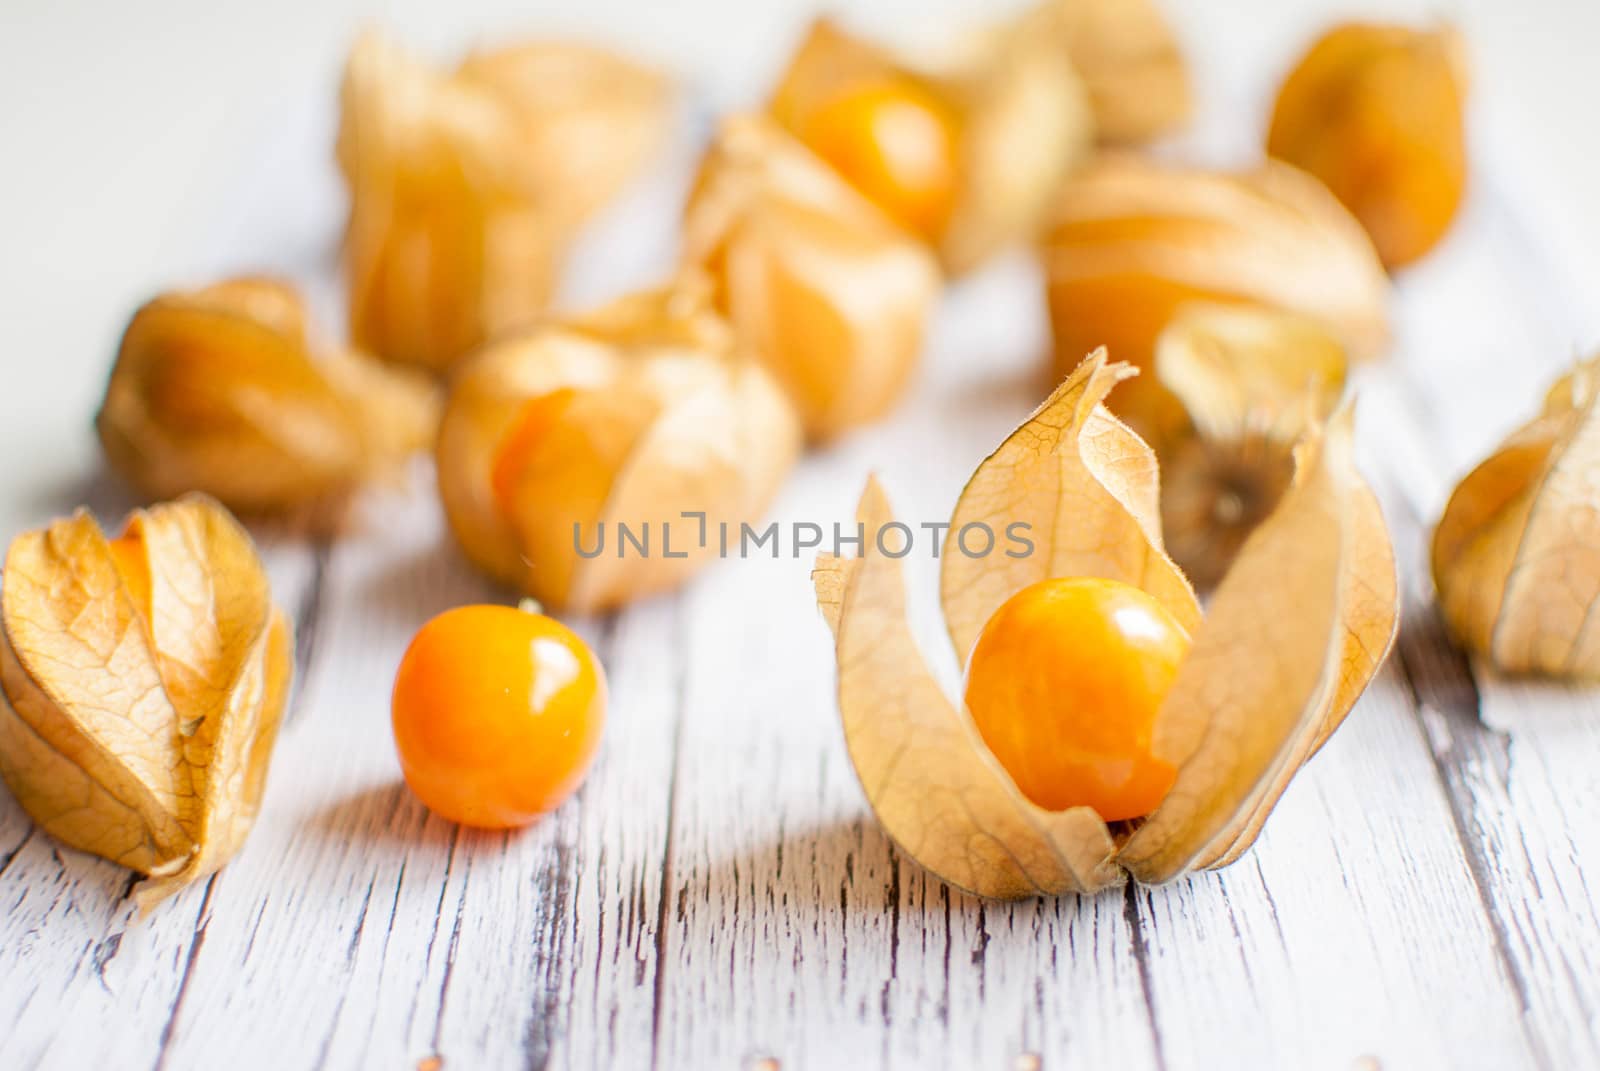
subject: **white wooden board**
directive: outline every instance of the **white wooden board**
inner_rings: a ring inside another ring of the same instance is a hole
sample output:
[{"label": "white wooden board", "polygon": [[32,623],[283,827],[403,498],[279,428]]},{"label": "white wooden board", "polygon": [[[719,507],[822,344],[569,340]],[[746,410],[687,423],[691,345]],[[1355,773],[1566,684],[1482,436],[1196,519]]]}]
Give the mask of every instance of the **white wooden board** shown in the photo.
[{"label": "white wooden board", "polygon": [[[867,814],[838,733],[827,633],[812,607],[806,556],[724,562],[682,593],[577,625],[596,645],[611,674],[612,714],[602,758],[577,800],[519,835],[461,831],[429,815],[401,784],[387,726],[389,681],[409,633],[429,615],[462,602],[510,598],[473,575],[449,544],[422,464],[410,490],[374,494],[357,505],[347,537],[330,546],[289,530],[257,530],[280,600],[299,621],[301,677],[257,829],[235,863],[142,921],[134,915],[126,871],[55,845],[0,794],[0,1067],[411,1067],[438,1056],[447,1068],[1499,1068],[1600,1066],[1600,903],[1584,867],[1600,863],[1600,698],[1494,679],[1468,665],[1445,643],[1429,599],[1424,535],[1454,479],[1524,416],[1565,359],[1598,339],[1577,278],[1547,254],[1550,223],[1533,217],[1492,131],[1480,131],[1473,199],[1448,245],[1400,284],[1396,358],[1361,376],[1360,452],[1396,534],[1408,603],[1398,651],[1340,733],[1290,789],[1255,850],[1227,871],[1094,898],[990,904],[953,892],[898,855]],[[1036,271],[1019,257],[950,292],[914,392],[893,420],[803,462],[772,512],[781,521],[845,522],[867,470],[881,472],[903,517],[942,520],[965,474],[1040,397],[1044,330]],[[224,270],[266,265],[298,275],[332,314],[338,199],[324,163],[327,102],[310,98],[263,133],[262,154],[189,261]],[[1182,154],[1220,162],[1248,158],[1268,85],[1300,34],[1206,6],[1184,15],[1208,108]],[[669,259],[678,185],[666,180],[617,209],[574,267],[567,297],[578,304],[647,280]],[[56,501],[6,505],[7,534],[86,500],[110,521],[130,502],[107,480],[89,473]],[[920,626],[931,650],[944,654],[924,561]]]}]

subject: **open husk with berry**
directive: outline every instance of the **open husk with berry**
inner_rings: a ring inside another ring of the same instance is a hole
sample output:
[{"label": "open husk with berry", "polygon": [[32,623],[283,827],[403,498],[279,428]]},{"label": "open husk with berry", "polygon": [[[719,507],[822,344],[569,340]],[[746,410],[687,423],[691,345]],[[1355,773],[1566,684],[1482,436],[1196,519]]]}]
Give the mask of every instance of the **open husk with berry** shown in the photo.
[{"label": "open husk with berry", "polygon": [[1021,521],[1031,525],[1033,552],[1022,557],[945,555],[940,586],[946,625],[956,652],[965,659],[1010,600],[1048,578],[1088,578],[1126,590],[1191,640],[1141,742],[1147,766],[1168,772],[1160,800],[1144,815],[1107,822],[1093,806],[1044,807],[1027,795],[969,709],[944,695],[912,639],[900,566],[881,552],[876,536],[893,518],[882,487],[870,481],[858,509],[866,534],[859,558],[822,557],[813,573],[819,602],[835,634],[841,711],[848,750],[872,807],[886,831],[908,855],[951,884],[991,898],[1097,891],[1126,882],[1164,883],[1192,870],[1226,865],[1248,849],[1293,775],[1340,724],[1380,665],[1393,640],[1399,607],[1393,554],[1377,501],[1350,461],[1351,409],[1308,427],[1297,447],[1295,478],[1273,514],[1254,532],[1203,613],[1188,583],[1164,552],[1159,525],[1157,462],[1149,448],[1104,408],[1104,397],[1133,370],[1096,351],[978,468],[954,508],[952,531],[979,520],[999,529]]},{"label": "open husk with berry", "polygon": [[1054,20],[1033,13],[976,35],[935,62],[898,55],[824,17],[813,24],[780,78],[768,107],[773,118],[834,168],[903,228],[930,244],[950,274],[965,274],[1008,245],[1031,237],[1062,179],[1092,152],[1094,121],[1086,91],[1070,61],[1068,42]]},{"label": "open husk with berry", "polygon": [[86,511],[17,537],[6,554],[0,607],[0,776],[38,826],[68,846],[103,857],[147,876],[135,895],[146,908],[220,869],[240,849],[258,814],[274,743],[293,676],[293,636],[288,620],[272,600],[268,578],[246,531],[214,500],[193,495],[131,514],[121,534],[110,539]]}]

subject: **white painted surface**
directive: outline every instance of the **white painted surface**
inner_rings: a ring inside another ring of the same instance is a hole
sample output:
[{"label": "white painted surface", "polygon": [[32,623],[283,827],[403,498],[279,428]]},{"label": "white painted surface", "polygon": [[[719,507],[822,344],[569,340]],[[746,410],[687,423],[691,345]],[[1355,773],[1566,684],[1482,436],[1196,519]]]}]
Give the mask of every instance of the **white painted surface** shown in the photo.
[{"label": "white painted surface", "polygon": [[[1400,285],[1396,360],[1362,377],[1361,454],[1382,493],[1406,573],[1407,616],[1399,651],[1342,731],[1287,793],[1257,848],[1228,871],[1094,899],[985,904],[951,892],[897,855],[867,815],[836,729],[830,650],[800,560],[726,562],[682,594],[580,625],[611,672],[614,707],[602,759],[578,800],[519,836],[461,832],[424,812],[397,779],[386,704],[394,663],[415,625],[450,604],[506,597],[472,575],[446,541],[420,465],[416,493],[365,499],[350,537],[328,549],[285,531],[259,531],[280,601],[304,623],[307,660],[256,833],[223,874],[136,921],[119,868],[54,846],[0,793],[0,1067],[408,1067],[437,1053],[448,1067],[892,1067],[1059,1067],[1568,1068],[1600,1065],[1600,906],[1584,868],[1600,861],[1600,696],[1476,677],[1442,640],[1427,597],[1423,535],[1454,478],[1522,418],[1564,359],[1597,341],[1599,146],[1580,101],[1590,74],[1578,55],[1600,32],[1595,6],[1481,1],[1460,6],[1478,60],[1479,181],[1458,233]],[[339,198],[326,153],[338,54],[364,15],[443,50],[504,25],[587,27],[692,71],[704,100],[744,100],[776,62],[801,6],[594,1],[564,13],[509,4],[472,19],[443,4],[8,5],[0,15],[0,352],[6,377],[0,536],[87,501],[110,519],[129,503],[98,471],[87,424],[119,329],[134,304],[163,286],[245,266],[291,271],[331,310]],[[903,516],[940,520],[969,469],[1035,402],[1043,330],[1033,269],[1017,259],[951,292],[919,383],[896,418],[802,464],[773,511],[780,520],[844,520],[868,468],[882,472]],[[1190,155],[1232,161],[1253,150],[1269,86],[1334,4],[1259,2],[1177,10],[1207,90]],[[650,278],[670,250],[676,191],[666,182],[618,207],[571,273],[568,300],[585,302]],[[874,26],[927,22],[957,4],[894,0],[863,19]],[[923,569],[923,631],[935,648],[930,569]]]}]

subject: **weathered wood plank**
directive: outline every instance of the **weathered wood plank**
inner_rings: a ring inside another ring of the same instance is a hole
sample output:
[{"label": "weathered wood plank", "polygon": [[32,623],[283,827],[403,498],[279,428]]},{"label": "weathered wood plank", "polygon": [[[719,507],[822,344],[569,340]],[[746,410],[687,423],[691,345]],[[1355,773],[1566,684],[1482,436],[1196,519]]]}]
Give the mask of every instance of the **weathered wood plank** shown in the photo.
[{"label": "weathered wood plank", "polygon": [[1531,1055],[1516,1023],[1517,997],[1497,968],[1490,926],[1473,887],[1438,784],[1426,775],[1427,755],[1405,684],[1392,669],[1380,676],[1338,735],[1295,780],[1254,849],[1232,867],[1138,894],[1155,969],[1153,998],[1170,1068],[1205,1068],[1227,1058],[1243,1066],[1349,1066],[1368,1056],[1387,1066],[1524,1066]]},{"label": "weathered wood plank", "polygon": [[[306,624],[301,694],[280,746],[261,824],[238,861],[142,923],[131,919],[124,871],[49,845],[8,798],[0,804],[0,1062],[8,1066],[405,1066],[437,1053],[449,1067],[736,1066],[1030,1067],[1087,1066],[1349,1066],[1370,1055],[1384,1066],[1583,1066],[1596,1062],[1596,906],[1583,866],[1600,857],[1595,704],[1590,696],[1474,677],[1429,625],[1420,540],[1454,474],[1522,415],[1551,369],[1531,362],[1568,355],[1579,336],[1550,328],[1575,299],[1570,283],[1528,282],[1528,233],[1498,209],[1518,198],[1482,185],[1461,234],[1401,283],[1399,363],[1367,378],[1362,443],[1402,545],[1410,603],[1401,656],[1286,796],[1257,849],[1229,871],[1120,895],[999,905],[954,894],[896,853],[868,816],[836,729],[828,646],[805,580],[809,557],[727,563],[675,598],[584,625],[611,669],[612,718],[602,759],[577,802],[518,836],[463,833],[427,815],[397,780],[386,721],[389,680],[406,638],[428,613],[474,598],[506,598],[471,575],[447,544],[429,496],[373,499],[325,560],[295,536],[262,533],[277,592]],[[881,468],[906,519],[942,520],[964,475],[1039,396],[1037,279],[1014,262],[953,292],[916,395],[893,421],[805,462],[774,511],[784,521],[846,522],[866,467]],[[1259,18],[1210,6],[1184,13],[1211,103],[1193,146],[1206,159],[1246,157],[1270,71],[1259,57],[1289,55],[1306,10],[1274,4]],[[336,214],[317,144],[271,152],[248,201],[284,209],[232,213],[211,264],[274,263],[320,278]],[[568,293],[579,303],[645,279],[667,261],[677,191],[670,180],[623,210],[575,269]],[[932,605],[932,562],[916,562],[920,636],[955,678]],[[1509,388],[1475,389],[1509,359],[1531,363]]]},{"label": "weathered wood plank", "polygon": [[[1456,478],[1494,448],[1504,433],[1531,416],[1548,384],[1561,373],[1600,320],[1569,297],[1579,286],[1555,263],[1516,212],[1529,194],[1505,173],[1483,164],[1481,186],[1449,259],[1408,287],[1406,308],[1429,332],[1377,397],[1394,432],[1385,459],[1400,495],[1397,527],[1408,570],[1407,624],[1399,654],[1417,695],[1422,722],[1457,830],[1495,930],[1497,948],[1542,1062],[1551,1067],[1579,1066],[1600,1060],[1600,962],[1591,936],[1600,928],[1600,905],[1583,869],[1600,857],[1600,780],[1592,766],[1600,747],[1600,699],[1592,689],[1502,680],[1485,666],[1472,666],[1450,646],[1434,607],[1425,540]],[[1463,292],[1478,295],[1471,303],[1453,297]],[[1435,404],[1448,389],[1449,405]]]}]

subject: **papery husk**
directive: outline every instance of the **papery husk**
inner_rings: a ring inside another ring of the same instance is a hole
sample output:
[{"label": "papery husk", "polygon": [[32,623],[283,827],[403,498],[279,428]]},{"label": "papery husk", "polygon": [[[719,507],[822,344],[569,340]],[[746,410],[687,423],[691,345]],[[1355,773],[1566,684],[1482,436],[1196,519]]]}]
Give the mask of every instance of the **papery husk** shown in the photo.
[{"label": "papery husk", "polygon": [[1052,814],[1024,798],[982,741],[969,716],[949,702],[923,661],[907,621],[902,566],[876,551],[877,533],[893,519],[886,497],[875,479],[870,478],[856,514],[865,531],[866,556],[856,559],[821,556],[813,574],[819,604],[835,635],[839,667],[838,696],[848,750],[868,800],[884,830],[906,855],[954,886],[988,897],[1019,898],[1040,893],[1093,892],[1123,883],[1125,876],[1111,861],[1116,848],[1109,830],[1092,809],[1083,806]]},{"label": "papery husk", "polygon": [[[672,288],[627,296],[582,317],[553,320],[488,348],[460,371],[452,387],[441,426],[437,455],[440,492],[453,531],[468,557],[490,574],[557,610],[596,611],[671,589],[703,565],[719,545],[719,525],[753,522],[763,511],[796,457],[801,432],[792,408],[767,370],[740,350],[726,324],[710,308],[706,280],[688,276]],[[509,500],[502,502],[493,485],[497,456],[530,401],[564,390],[573,392],[534,456],[519,468]],[[651,530],[651,552],[618,554],[618,525]],[[604,553],[585,558],[576,547],[592,551],[603,533]],[[704,512],[704,521],[683,514]]]},{"label": "papery husk", "polygon": [[1115,386],[1137,374],[1129,365],[1109,362],[1103,348],[1090,355],[1022,426],[985,459],[965,486],[951,515],[952,534],[969,524],[988,523],[1003,515],[1005,524],[1027,523],[1034,548],[1026,557],[992,556],[977,558],[949,552],[942,557],[940,585],[946,625],[958,658],[965,662],[985,623],[1012,594],[1038,581],[1060,576],[1093,576],[1118,580],[1150,593],[1191,635],[1201,622],[1200,607],[1187,580],[1164,552],[1158,501],[1159,471],[1155,453],[1101,404]]},{"label": "papery husk", "polygon": [[1433,574],[1443,615],[1456,642],[1503,672],[1582,680],[1600,679],[1600,629],[1593,626],[1596,605],[1600,605],[1600,418],[1595,401],[1600,382],[1600,358],[1588,358],[1554,385],[1539,416],[1514,433],[1455,487],[1436,529],[1432,547]]},{"label": "papery husk", "polygon": [[190,491],[204,492],[241,511],[278,511],[334,499],[394,471],[407,456],[430,445],[437,425],[438,399],[429,381],[322,342],[311,333],[301,297],[288,285],[268,278],[230,279],[198,290],[169,292],[141,306],[126,328],[95,425],[106,457],[119,474],[152,499],[171,498]]},{"label": "papery husk", "polygon": [[534,43],[472,54],[453,72],[432,66],[376,33],[368,32],[354,46],[343,77],[337,157],[351,197],[344,249],[351,335],[358,345],[387,359],[443,371],[489,339],[535,318],[547,305],[573,236],[582,223],[627,183],[664,139],[670,102],[661,76],[602,51],[570,45]]},{"label": "papery husk", "polygon": [[1321,36],[1289,74],[1278,96],[1267,138],[1267,151],[1319,177],[1365,226],[1385,264],[1392,268],[1408,265],[1434,247],[1448,229],[1463,199],[1468,169],[1465,128],[1466,60],[1462,36],[1449,26],[1425,29],[1370,23],[1344,23]]},{"label": "papery husk", "polygon": [[1194,584],[1207,590],[1219,582],[1251,531],[1274,510],[1293,477],[1293,448],[1311,424],[1325,420],[1340,401],[1348,364],[1343,346],[1316,321],[1295,314],[1253,307],[1198,304],[1183,307],[1156,341],[1155,376],[1179,401],[1187,418],[1187,428],[1164,448],[1161,511],[1168,552]]},{"label": "papery husk", "polygon": [[741,345],[764,361],[793,401],[809,439],[823,441],[883,416],[903,393],[917,360],[941,281],[933,256],[797,141],[764,116],[738,116],[725,121],[703,162],[684,217],[684,262],[709,272],[715,284],[714,301],[732,325]]},{"label": "papery husk", "polygon": [[612,52],[576,42],[538,41],[472,51],[454,72],[457,83],[483,88],[507,104],[515,117],[519,137],[507,149],[520,156],[524,176],[546,212],[568,228],[579,227],[608,205],[665,149],[676,95],[670,79],[663,73]]},{"label": "papery husk", "polygon": [[0,604],[0,775],[39,827],[70,846],[102,856],[148,876],[135,895],[145,908],[221,868],[240,848],[257,814],[273,744],[293,673],[291,626],[272,602],[267,580],[247,534],[219,504],[197,495],[131,515],[117,552],[87,512],[17,537],[7,555]]},{"label": "papery husk", "polygon": [[1067,43],[1067,54],[1086,88],[1098,136],[1106,143],[1129,144],[1147,142],[1180,129],[1192,113],[1190,80],[1186,62],[1174,33],[1154,0],[1048,0],[1038,9],[1040,16],[1054,20]]},{"label": "papery husk", "polygon": [[[1341,722],[1389,650],[1398,616],[1395,564],[1375,498],[1351,467],[1348,409],[1304,437],[1295,483],[1273,516],[1253,536],[1196,631],[1194,645],[1156,719],[1152,753],[1179,770],[1173,791],[1143,822],[1109,827],[1087,806],[1050,813],[1027,800],[981,741],[969,715],[946,700],[920,657],[907,623],[901,566],[878,550],[875,535],[892,516],[879,486],[870,481],[858,513],[867,531],[862,558],[821,557],[814,575],[820,605],[835,633],[846,743],[873,811],[905,853],[951,884],[992,898],[1098,891],[1126,881],[1165,882],[1195,867],[1225,865],[1248,847],[1294,772]],[[1099,405],[1109,389],[1132,370],[1093,354],[974,474],[952,520],[981,518],[998,532],[1021,517],[1046,534],[1047,571],[1005,562],[1004,582],[991,582],[982,562],[944,558],[944,615],[958,654],[964,656],[985,611],[1040,575],[1099,575],[1139,586],[1191,624],[1199,615],[1192,594],[1162,550],[1154,523],[1157,472],[1150,452]]]},{"label": "papery husk", "polygon": [[1167,797],[1121,848],[1118,861],[1143,883],[1165,882],[1191,869],[1227,865],[1249,848],[1293,775],[1339,726],[1391,649],[1398,622],[1398,585],[1392,549],[1377,500],[1352,465],[1351,453],[1352,408],[1344,407],[1324,429],[1314,429],[1299,445],[1295,481],[1276,511],[1254,532],[1210,601],[1206,619],[1155,721],[1151,756],[1177,766],[1179,775]]},{"label": "papery husk", "polygon": [[956,60],[939,65],[919,64],[852,35],[824,17],[814,23],[782,77],[768,106],[773,117],[801,138],[812,114],[861,85],[885,81],[907,82],[941,103],[959,130],[958,186],[952,211],[932,239],[942,264],[953,274],[967,272],[1007,245],[1034,235],[1056,187],[1090,153],[1093,137],[1093,120],[1085,91],[1066,56],[1066,43],[1052,22],[1025,20],[977,36]]},{"label": "papery husk", "polygon": [[[1285,164],[1269,161],[1253,172],[1236,174],[1172,167],[1129,156],[1108,156],[1079,171],[1059,192],[1043,250],[1058,375],[1064,375],[1088,352],[1101,345],[1147,372],[1152,368],[1156,339],[1182,306],[1198,301],[1283,309],[1318,320],[1358,360],[1380,356],[1388,342],[1388,280],[1365,231],[1318,181]],[[1151,375],[1118,392],[1111,406],[1159,450],[1184,424],[1180,403]]]},{"label": "papery husk", "polygon": [[967,118],[963,131],[962,181],[955,209],[939,244],[940,257],[953,274],[972,270],[1008,245],[1035,238],[1061,182],[1090,157],[1097,127],[1087,93],[1070,58],[1072,41],[1046,12],[1036,12],[996,30],[977,53],[943,75]]}]

